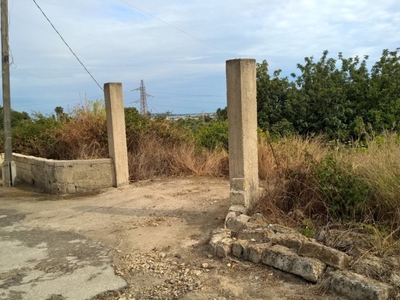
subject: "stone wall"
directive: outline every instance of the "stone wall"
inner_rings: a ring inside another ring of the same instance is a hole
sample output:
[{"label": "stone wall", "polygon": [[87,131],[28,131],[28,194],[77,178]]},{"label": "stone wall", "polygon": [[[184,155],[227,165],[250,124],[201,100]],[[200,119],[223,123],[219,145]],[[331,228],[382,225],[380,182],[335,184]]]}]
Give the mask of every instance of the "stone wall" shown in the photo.
[{"label": "stone wall", "polygon": [[113,186],[114,170],[112,159],[76,160],[55,160],[40,158],[18,154],[13,154],[13,160],[16,164],[17,174],[17,179],[42,189],[46,192],[54,194],[72,194],[78,192],[90,191]]}]

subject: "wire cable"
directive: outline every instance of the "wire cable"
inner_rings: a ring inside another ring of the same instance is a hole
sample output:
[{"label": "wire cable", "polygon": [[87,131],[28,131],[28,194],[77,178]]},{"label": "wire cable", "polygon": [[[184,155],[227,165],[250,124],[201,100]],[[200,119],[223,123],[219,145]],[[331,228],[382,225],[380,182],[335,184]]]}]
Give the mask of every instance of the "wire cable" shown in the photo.
[{"label": "wire cable", "polygon": [[53,24],[35,0],[33,0],[33,1],[38,8],[56,32],[64,43],[82,66],[85,70],[90,76],[93,80],[99,87],[102,91],[104,91],[100,84],[97,81],[86,67],[74,52]]},{"label": "wire cable", "polygon": [[234,55],[212,44],[197,37],[192,34],[177,27],[153,15],[133,5],[128,2],[123,0],[119,0],[127,5],[132,7],[137,10],[161,22],[185,34],[215,49],[231,56],[235,56]]}]

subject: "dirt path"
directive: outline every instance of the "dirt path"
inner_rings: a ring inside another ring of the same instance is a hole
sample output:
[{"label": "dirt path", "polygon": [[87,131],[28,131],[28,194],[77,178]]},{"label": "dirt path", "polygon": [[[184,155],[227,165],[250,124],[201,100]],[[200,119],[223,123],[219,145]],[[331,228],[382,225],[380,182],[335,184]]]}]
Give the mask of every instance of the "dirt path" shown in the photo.
[{"label": "dirt path", "polygon": [[207,250],[211,230],[222,226],[229,206],[228,194],[230,185],[226,180],[201,178],[187,178],[185,179],[161,179],[133,184],[120,189],[110,189],[99,195],[80,197],[57,197],[22,191],[15,189],[0,194],[0,204],[2,209],[13,209],[27,216],[20,222],[26,227],[76,233],[105,246],[113,262],[116,274],[128,281],[129,287],[121,291],[104,293],[95,299],[233,299],[338,299],[325,294],[315,286],[306,283],[298,278],[264,266],[258,266],[232,259],[221,260],[211,256]]}]

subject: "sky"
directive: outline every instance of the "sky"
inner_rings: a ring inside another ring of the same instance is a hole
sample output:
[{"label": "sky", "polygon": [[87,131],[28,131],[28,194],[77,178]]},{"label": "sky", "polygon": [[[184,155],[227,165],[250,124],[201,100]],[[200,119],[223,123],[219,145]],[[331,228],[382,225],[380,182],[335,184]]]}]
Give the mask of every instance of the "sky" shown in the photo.
[{"label": "sky", "polygon": [[125,107],[139,107],[140,92],[135,90],[143,79],[148,94],[152,96],[147,98],[148,108],[152,113],[170,112],[176,114],[212,113],[226,106],[226,85],[225,68],[226,60],[238,58],[254,58],[258,63],[267,60],[271,72],[281,68],[283,76],[299,72],[296,68],[297,63],[303,63],[305,57],[321,58],[323,50],[328,50],[331,57],[336,58],[339,52],[348,57],[369,55],[370,66],[380,58],[383,49],[394,50],[400,46],[400,0],[257,0],[50,0],[35,0],[77,56],[100,85],[93,80],[63,42],[32,0],[9,0],[9,40],[12,57],[11,74],[11,107],[15,110],[31,113],[53,114],[55,107],[60,106],[68,112],[78,105],[105,98],[101,87],[108,82],[122,82]]}]

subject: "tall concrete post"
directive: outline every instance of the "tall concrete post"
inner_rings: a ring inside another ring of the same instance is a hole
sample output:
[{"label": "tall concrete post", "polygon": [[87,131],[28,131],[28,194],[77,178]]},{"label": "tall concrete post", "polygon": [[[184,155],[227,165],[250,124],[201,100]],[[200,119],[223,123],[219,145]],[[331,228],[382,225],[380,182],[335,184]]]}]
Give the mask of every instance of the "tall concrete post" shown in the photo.
[{"label": "tall concrete post", "polygon": [[256,63],[254,59],[235,59],[226,61],[227,91],[227,99],[229,138],[229,164],[230,186],[230,197],[232,205],[242,205],[248,210],[252,208],[258,200],[259,194],[258,159],[257,122],[256,81]]},{"label": "tall concrete post", "polygon": [[125,123],[124,108],[122,89],[122,83],[106,83],[104,85],[105,103],[106,107],[108,140],[109,150],[109,154],[113,161],[114,165],[114,173],[113,186],[118,187],[129,183],[129,177],[128,162],[127,149]]},{"label": "tall concrete post", "polygon": [[11,113],[10,90],[10,81],[9,40],[9,33],[8,24],[9,20],[8,15],[8,0],[1,0],[1,33],[2,55],[2,81],[3,103],[3,120],[4,142],[4,162],[2,166],[3,186],[8,187],[15,186],[16,180],[16,165],[12,156],[12,145],[11,122]]}]

